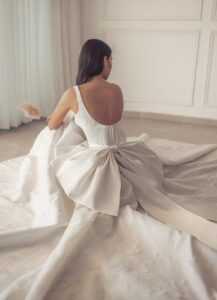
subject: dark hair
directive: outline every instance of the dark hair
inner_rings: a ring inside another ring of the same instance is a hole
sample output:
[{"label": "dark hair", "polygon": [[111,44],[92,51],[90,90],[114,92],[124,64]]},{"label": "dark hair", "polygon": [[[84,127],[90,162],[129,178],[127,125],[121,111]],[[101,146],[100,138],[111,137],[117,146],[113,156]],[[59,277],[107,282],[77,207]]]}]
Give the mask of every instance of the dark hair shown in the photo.
[{"label": "dark hair", "polygon": [[103,41],[99,39],[89,39],[83,44],[79,57],[78,73],[76,79],[76,85],[79,85],[85,83],[93,77],[99,74],[103,71],[104,64],[103,63],[103,59],[106,55],[108,59],[112,52],[112,51],[110,47]]}]

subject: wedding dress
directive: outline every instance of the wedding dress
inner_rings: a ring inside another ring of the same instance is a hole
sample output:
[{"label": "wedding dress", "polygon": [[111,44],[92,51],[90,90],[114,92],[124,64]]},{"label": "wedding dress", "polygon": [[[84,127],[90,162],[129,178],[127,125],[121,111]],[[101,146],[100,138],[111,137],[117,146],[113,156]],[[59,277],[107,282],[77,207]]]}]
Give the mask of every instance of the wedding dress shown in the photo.
[{"label": "wedding dress", "polygon": [[[14,173],[19,165],[19,180],[8,180],[14,186],[9,189],[1,177],[3,185],[1,193],[3,218],[0,239],[2,281],[0,299],[30,300],[51,299],[77,299],[81,300],[130,299],[217,299],[217,167],[216,158],[202,161],[198,159],[217,149],[217,144],[201,145],[178,143],[176,149],[158,144],[160,138],[151,144],[151,138],[145,133],[137,137],[127,138],[122,130],[120,121],[112,125],[104,125],[94,120],[86,108],[77,85],[75,87],[79,108],[76,114],[70,112],[66,117],[63,124],[55,131],[50,131],[47,127],[40,132],[28,154],[5,162],[1,166],[0,171],[14,166]],[[8,217],[8,209],[14,212],[12,219]],[[14,266],[15,274],[7,277]],[[24,269],[22,275],[19,260]]]}]

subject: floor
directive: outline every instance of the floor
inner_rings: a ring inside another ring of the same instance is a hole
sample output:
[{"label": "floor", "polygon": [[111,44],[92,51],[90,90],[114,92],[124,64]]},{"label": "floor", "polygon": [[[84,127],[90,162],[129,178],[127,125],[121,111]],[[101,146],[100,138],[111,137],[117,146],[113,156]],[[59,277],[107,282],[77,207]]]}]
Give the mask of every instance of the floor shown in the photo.
[{"label": "floor", "polygon": [[[193,124],[181,122],[169,121],[156,119],[127,117],[122,119],[122,128],[127,136],[135,136],[140,135],[143,131],[154,137],[175,140],[183,142],[199,144],[213,144],[217,143],[217,126],[212,126]],[[23,124],[17,128],[15,128],[8,130],[0,130],[0,161],[2,161],[26,154],[28,153],[38,134],[47,124],[45,120],[33,120],[32,123],[27,124]]]}]

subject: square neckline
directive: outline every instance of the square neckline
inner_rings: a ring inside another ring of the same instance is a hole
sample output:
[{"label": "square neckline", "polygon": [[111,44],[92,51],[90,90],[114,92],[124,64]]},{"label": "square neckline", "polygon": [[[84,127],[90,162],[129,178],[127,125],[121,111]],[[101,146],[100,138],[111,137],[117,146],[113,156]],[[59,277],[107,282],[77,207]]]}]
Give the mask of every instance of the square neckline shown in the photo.
[{"label": "square neckline", "polygon": [[[117,122],[113,124],[109,125],[103,124],[95,120],[91,115],[87,109],[82,98],[78,85],[73,86],[76,87],[79,94],[80,99],[85,110],[88,116],[96,123],[103,126],[108,126],[106,127],[111,126],[109,127],[114,126],[120,123],[121,119]],[[74,115],[77,115],[79,112],[79,106],[78,108],[78,112]],[[78,100],[78,105],[80,104]]]}]

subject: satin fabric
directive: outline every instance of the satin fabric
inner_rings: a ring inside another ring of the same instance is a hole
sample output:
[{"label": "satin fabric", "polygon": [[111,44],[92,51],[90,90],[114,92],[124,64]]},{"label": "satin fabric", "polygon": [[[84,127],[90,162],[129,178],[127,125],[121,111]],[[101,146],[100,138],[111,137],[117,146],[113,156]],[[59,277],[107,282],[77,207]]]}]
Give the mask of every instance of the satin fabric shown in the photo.
[{"label": "satin fabric", "polygon": [[[50,162],[51,167],[52,166],[58,180],[66,193],[74,202],[82,204],[96,211],[114,216],[118,216],[121,196],[121,175],[119,169],[118,158],[122,157],[125,168],[128,167],[128,173],[132,169],[134,164],[138,169],[141,165],[146,171],[150,170],[148,181],[153,183],[152,179],[154,178],[158,181],[157,186],[162,182],[162,166],[160,161],[154,153],[146,147],[145,148],[143,142],[138,141],[136,142],[127,142],[120,145],[108,145],[92,144],[89,146],[84,142],[74,148],[65,154],[58,153],[58,157]],[[161,176],[155,177],[160,172]],[[150,169],[150,163],[152,167]],[[139,152],[141,156],[138,155]]]},{"label": "satin fabric", "polygon": [[[215,164],[216,158],[207,162],[198,161],[204,154],[217,149],[217,145],[192,145],[169,141],[153,140],[146,134],[126,140],[117,145],[99,145],[95,143],[88,143],[84,135],[72,118],[56,131],[49,131],[47,127],[39,134],[29,154],[20,161],[19,181],[13,190],[12,179],[10,188],[2,185],[3,190],[2,201],[11,200],[7,218],[1,225],[10,224],[6,232],[2,229],[0,236],[0,249],[5,266],[9,275],[13,268],[13,277],[7,280],[11,282],[0,295],[0,299],[32,300],[87,299],[95,300],[110,299],[159,299],[183,298],[208,299],[215,296],[215,268],[209,269],[211,263],[215,266],[216,242],[216,204],[211,202],[212,198],[203,198],[207,209],[200,208],[197,194],[187,197],[187,192],[201,188],[201,199],[208,189],[197,182],[198,174],[204,180],[208,177],[207,185],[215,196],[215,185],[208,185],[210,180],[215,183],[217,170]],[[15,169],[15,162],[9,161],[1,165],[5,173]],[[204,281],[201,271],[203,265],[203,275],[209,271],[209,281]],[[26,209],[28,219],[18,211],[18,207]],[[88,185],[88,176],[93,176],[94,186]],[[101,196],[95,202],[96,190]],[[118,211],[113,195],[119,204]],[[22,230],[18,230],[22,220]],[[19,176],[15,174],[15,182]],[[104,201],[104,196],[110,203]],[[102,208],[108,212],[102,213]],[[16,218],[19,212],[19,222]],[[17,266],[21,261],[23,266]],[[86,197],[79,197],[83,193]],[[52,237],[57,238],[54,243]],[[197,257],[196,264],[193,257]],[[187,198],[188,202],[181,200]],[[182,173],[186,178],[182,179]]]},{"label": "satin fabric", "polygon": [[[139,203],[144,210],[154,217],[164,222],[197,238],[206,244],[217,250],[217,224],[192,213],[176,203],[172,201],[163,187],[163,167],[161,159],[141,141],[131,141],[116,145],[109,145],[91,144],[89,147],[86,141],[75,147],[72,151],[62,155],[60,152],[58,157],[50,162],[58,180],[61,184],[67,195],[76,203],[81,204],[98,212],[104,213],[109,215],[118,216],[121,199],[121,177],[125,177],[132,188],[136,196],[136,202]],[[213,219],[213,221],[217,221],[217,213]]]},{"label": "satin fabric", "polygon": [[[79,300],[124,299],[130,300],[134,298],[139,300],[150,299],[194,299],[208,300],[215,297],[217,291],[215,283],[217,277],[216,266],[217,234],[217,213],[216,194],[217,170],[216,157],[207,162],[198,161],[203,155],[217,149],[217,144],[203,145],[187,144],[151,138],[145,133],[137,137],[126,138],[121,129],[120,123],[113,126],[102,125],[93,120],[84,106],[78,89],[76,88],[80,109],[78,114],[69,117],[56,131],[51,131],[46,128],[38,135],[32,148],[20,165],[19,179],[13,190],[12,186],[3,188],[4,194],[0,195],[3,202],[1,206],[7,215],[1,223],[5,228],[0,235],[0,251],[4,259],[2,263],[9,272],[11,264],[14,268],[13,278],[8,278],[9,286],[4,282],[5,288],[0,295],[0,300],[42,300],[74,299]],[[203,275],[209,273],[209,280],[204,280]],[[22,231],[16,228],[22,221]],[[20,260],[23,266],[16,267]],[[16,251],[18,245],[22,247],[20,251]],[[206,194],[208,189],[212,190],[210,194]],[[200,272],[202,263],[204,273]],[[7,162],[0,167],[8,166]],[[195,264],[195,256],[198,260]]]}]

